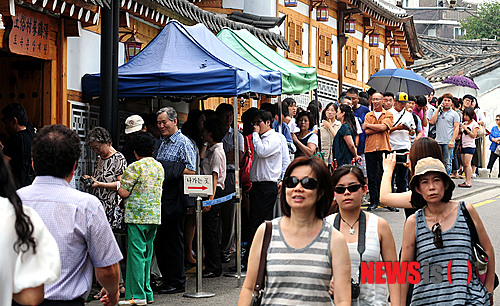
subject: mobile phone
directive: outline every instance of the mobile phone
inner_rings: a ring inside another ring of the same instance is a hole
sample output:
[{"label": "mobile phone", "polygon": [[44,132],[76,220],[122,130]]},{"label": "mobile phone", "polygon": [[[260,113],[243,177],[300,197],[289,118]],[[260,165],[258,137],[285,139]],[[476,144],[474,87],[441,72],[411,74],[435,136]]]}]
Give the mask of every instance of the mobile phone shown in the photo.
[{"label": "mobile phone", "polygon": [[409,163],[409,152],[405,152],[407,153],[396,153],[396,163],[399,164],[408,165]]}]

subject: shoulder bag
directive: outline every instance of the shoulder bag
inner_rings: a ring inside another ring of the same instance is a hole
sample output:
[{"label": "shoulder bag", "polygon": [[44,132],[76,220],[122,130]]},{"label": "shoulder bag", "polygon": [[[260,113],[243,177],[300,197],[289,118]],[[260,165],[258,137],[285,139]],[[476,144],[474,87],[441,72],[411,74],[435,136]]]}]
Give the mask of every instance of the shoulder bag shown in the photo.
[{"label": "shoulder bag", "polygon": [[[487,266],[489,259],[489,257],[480,243],[477,231],[469,212],[466,207],[465,202],[461,201],[459,204],[470,231],[471,239],[472,254],[473,262],[476,274],[482,283],[484,284],[486,278]],[[495,272],[494,290],[498,285],[499,283],[497,274]]]},{"label": "shoulder bag", "polygon": [[264,278],[266,269],[267,252],[269,245],[271,237],[272,229],[272,221],[265,221],[265,232],[262,246],[259,266],[258,273],[254,289],[252,295],[252,299],[250,305],[253,306],[260,306],[262,301],[263,294],[265,286]]}]

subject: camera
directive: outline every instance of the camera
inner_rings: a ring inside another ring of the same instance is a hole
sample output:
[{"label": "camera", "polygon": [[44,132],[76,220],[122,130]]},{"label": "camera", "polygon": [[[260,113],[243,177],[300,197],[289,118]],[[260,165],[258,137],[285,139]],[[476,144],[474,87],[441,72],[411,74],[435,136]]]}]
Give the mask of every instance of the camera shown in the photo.
[{"label": "camera", "polygon": [[355,282],[354,279],[351,278],[351,299],[357,299],[359,297],[360,293],[360,287],[359,283]]},{"label": "camera", "polygon": [[402,125],[404,125],[407,129],[408,127],[408,130],[412,129],[412,128],[411,124],[407,122],[403,122]]},{"label": "camera", "polygon": [[396,153],[396,163],[399,164],[408,164],[409,162],[409,152],[404,152],[406,153]]},{"label": "camera", "polygon": [[94,184],[94,180],[90,177],[83,177],[82,175],[81,179],[81,183],[82,182],[85,188],[91,188]]}]

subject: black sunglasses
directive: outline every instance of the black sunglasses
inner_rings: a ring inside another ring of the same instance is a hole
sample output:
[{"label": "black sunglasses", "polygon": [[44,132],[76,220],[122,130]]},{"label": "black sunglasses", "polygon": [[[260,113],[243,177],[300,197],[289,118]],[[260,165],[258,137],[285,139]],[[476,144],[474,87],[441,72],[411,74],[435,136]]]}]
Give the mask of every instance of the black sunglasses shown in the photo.
[{"label": "black sunglasses", "polygon": [[338,186],[334,187],[334,192],[337,193],[341,194],[345,193],[346,189],[351,193],[358,191],[362,186],[361,184],[354,184],[356,185],[342,186]]},{"label": "black sunglasses", "polygon": [[432,227],[432,231],[434,235],[434,241],[433,239],[434,245],[438,248],[442,248],[444,247],[442,237],[442,231],[441,226],[439,223],[435,223]]},{"label": "black sunglasses", "polygon": [[318,186],[318,181],[315,179],[310,177],[306,177],[302,179],[298,179],[297,177],[293,176],[290,177],[286,177],[283,182],[284,182],[284,186],[288,188],[292,188],[296,187],[300,182],[303,188],[312,190],[317,188]]}]

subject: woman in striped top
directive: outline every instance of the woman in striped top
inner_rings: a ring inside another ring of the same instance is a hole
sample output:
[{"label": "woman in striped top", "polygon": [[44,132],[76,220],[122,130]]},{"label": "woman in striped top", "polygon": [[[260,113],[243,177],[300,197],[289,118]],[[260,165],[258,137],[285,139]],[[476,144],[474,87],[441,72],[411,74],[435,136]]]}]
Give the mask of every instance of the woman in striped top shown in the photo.
[{"label": "woman in striped top", "polygon": [[[333,283],[335,305],[350,305],[350,262],[345,237],[322,219],[327,215],[333,199],[333,189],[331,177],[325,163],[317,157],[299,157],[292,162],[286,171],[280,196],[281,208],[283,217],[272,220],[272,233],[266,260],[266,280],[262,305],[331,305],[332,301],[329,295],[330,282]],[[250,251],[247,274],[240,296],[239,305],[249,305],[252,298],[252,293],[255,285],[259,267],[260,257],[265,228],[264,224],[258,228]]]},{"label": "woman in striped top", "polygon": [[[421,282],[415,284],[411,301],[411,305],[490,305],[491,293],[494,287],[495,260],[493,247],[477,212],[471,204],[465,206],[469,213],[476,227],[481,245],[489,256],[486,279],[484,286],[474,272],[469,283],[468,266],[472,261],[471,235],[461,208],[464,204],[451,200],[454,183],[446,173],[446,169],[441,161],[432,157],[428,157],[418,161],[415,167],[415,173],[410,182],[410,187],[412,191],[412,204],[420,208],[416,213],[408,218],[404,228],[401,262],[419,261],[421,267],[425,264],[430,267],[440,266],[442,281],[437,283],[431,281],[427,283]],[[405,304],[408,282],[402,286],[401,294],[402,304]],[[449,262],[452,263],[450,276],[451,280],[446,276]]]},{"label": "woman in striped top", "polygon": [[[339,208],[339,213],[328,216],[325,220],[335,226],[335,228],[339,228],[340,232],[346,237],[351,261],[351,277],[358,285],[360,281],[360,258],[364,262],[398,262],[396,252],[394,238],[387,221],[374,214],[361,211],[362,198],[367,192],[367,187],[362,170],[356,166],[344,165],[336,170],[333,175],[333,180],[335,200]],[[377,306],[388,305],[387,289],[389,289],[392,305],[399,305],[400,293],[400,288],[398,284],[373,284],[366,283],[360,285],[360,292],[359,297],[352,297],[352,305],[362,305]],[[365,219],[365,251],[360,251],[358,247],[359,239],[361,232],[363,219]]]}]

